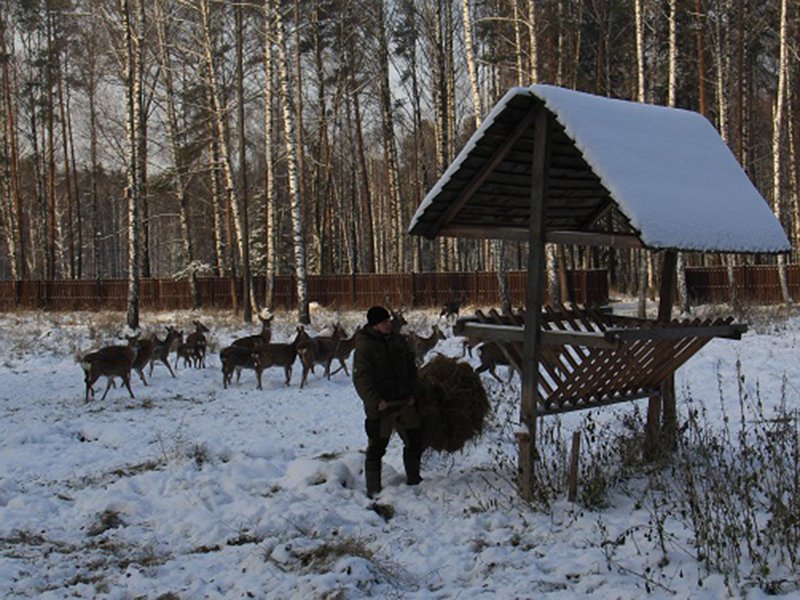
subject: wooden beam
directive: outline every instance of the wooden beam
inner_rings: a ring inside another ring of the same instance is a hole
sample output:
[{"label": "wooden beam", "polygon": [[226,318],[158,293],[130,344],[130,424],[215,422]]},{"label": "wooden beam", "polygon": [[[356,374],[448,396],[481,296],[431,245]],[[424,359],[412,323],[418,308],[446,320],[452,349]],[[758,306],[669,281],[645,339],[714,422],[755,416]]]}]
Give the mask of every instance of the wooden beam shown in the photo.
[{"label": "wooden beam", "polygon": [[549,231],[546,235],[546,241],[552,243],[581,245],[584,246],[599,246],[629,248],[642,248],[644,246],[639,237],[633,234],[622,234],[569,231]]},{"label": "wooden beam", "polygon": [[[550,231],[545,233],[545,241],[550,243],[629,248],[640,248],[644,246],[636,235],[629,234],[614,234],[571,231]],[[529,234],[527,229],[520,227],[484,226],[478,227],[456,226],[445,226],[439,231],[439,235],[460,238],[485,239],[503,239],[511,241],[528,242]]]},{"label": "wooden beam", "polygon": [[605,333],[606,337],[623,341],[647,339],[668,339],[694,337],[722,337],[732,339],[741,339],[741,334],[747,331],[747,324],[731,324],[729,325],[713,325],[693,327],[660,327],[639,329],[615,328],[608,329]]},{"label": "wooden beam", "polygon": [[527,268],[526,305],[523,354],[520,423],[525,429],[518,438],[519,450],[520,491],[523,498],[529,501],[533,500],[534,480],[534,467],[536,459],[536,419],[540,404],[538,391],[542,325],[542,313],[545,278],[545,257],[546,201],[548,194],[548,173],[551,149],[551,121],[550,112],[540,104],[535,114],[534,148],[532,168],[530,205],[529,252]]},{"label": "wooden beam", "polygon": [[536,115],[543,105],[537,101],[524,116],[515,129],[478,172],[456,198],[441,215],[427,235],[432,238],[439,234],[440,230],[452,219],[469,200],[492,172],[503,160],[516,143],[528,130],[533,123]]},{"label": "wooden beam", "polygon": [[[662,382],[660,388],[660,406],[652,408],[655,410],[660,409],[660,414],[653,415],[653,419],[657,421],[660,417],[661,421],[657,429],[659,437],[658,444],[662,449],[677,449],[677,413],[674,370]],[[671,319],[676,294],[677,278],[677,251],[667,251],[663,256],[659,305],[658,320],[663,323],[668,323]],[[644,454],[647,458],[647,447]]]},{"label": "wooden beam", "polygon": [[[608,349],[616,349],[620,347],[620,340],[608,339],[603,333],[554,330],[541,330],[542,344],[551,345],[567,345],[593,347]],[[454,326],[454,334],[467,336],[472,338],[489,341],[524,342],[524,328],[518,326],[485,324],[474,322],[463,322],[457,330]]]}]

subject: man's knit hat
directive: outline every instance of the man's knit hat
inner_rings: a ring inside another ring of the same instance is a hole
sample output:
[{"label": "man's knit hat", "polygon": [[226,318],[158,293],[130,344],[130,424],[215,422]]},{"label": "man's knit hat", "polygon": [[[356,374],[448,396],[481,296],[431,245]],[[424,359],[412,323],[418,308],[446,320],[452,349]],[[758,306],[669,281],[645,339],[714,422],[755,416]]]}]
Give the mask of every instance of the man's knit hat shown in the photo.
[{"label": "man's knit hat", "polygon": [[368,310],[367,315],[367,325],[371,327],[388,319],[390,319],[390,314],[384,307],[380,306],[373,306]]}]

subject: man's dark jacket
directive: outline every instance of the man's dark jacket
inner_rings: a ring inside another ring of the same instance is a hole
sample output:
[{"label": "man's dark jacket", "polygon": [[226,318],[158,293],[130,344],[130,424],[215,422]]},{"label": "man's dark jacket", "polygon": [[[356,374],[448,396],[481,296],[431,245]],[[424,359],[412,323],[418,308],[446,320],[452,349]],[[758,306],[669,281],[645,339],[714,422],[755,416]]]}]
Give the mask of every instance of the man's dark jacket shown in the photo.
[{"label": "man's dark jacket", "polygon": [[401,335],[394,333],[386,336],[369,327],[364,327],[356,335],[353,378],[356,389],[364,404],[367,419],[391,420],[392,424],[396,424],[409,429],[420,426],[415,407],[409,406],[401,410],[379,411],[378,406],[381,400],[392,402],[404,401],[412,397],[419,398],[420,387],[415,360],[406,341]]}]

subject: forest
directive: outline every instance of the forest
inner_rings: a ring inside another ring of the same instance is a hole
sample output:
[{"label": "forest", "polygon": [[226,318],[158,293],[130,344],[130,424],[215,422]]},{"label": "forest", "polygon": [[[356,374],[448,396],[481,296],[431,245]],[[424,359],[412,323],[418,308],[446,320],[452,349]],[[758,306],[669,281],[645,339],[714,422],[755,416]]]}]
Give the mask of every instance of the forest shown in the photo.
[{"label": "forest", "polygon": [[[798,2],[782,0],[222,0],[0,0],[0,280],[117,279],[226,277],[297,275],[299,286],[308,274],[494,270],[525,265],[522,245],[446,239],[427,241],[407,235],[408,223],[425,195],[497,100],[511,87],[547,83],[601,95],[698,111],[712,122],[781,221],[796,250],[800,236],[798,189],[800,134],[795,126],[800,105]],[[635,290],[639,267],[618,252],[565,248],[566,264],[572,268],[609,268],[611,280]],[[687,255],[680,264],[742,264],[766,259],[756,257]]]}]

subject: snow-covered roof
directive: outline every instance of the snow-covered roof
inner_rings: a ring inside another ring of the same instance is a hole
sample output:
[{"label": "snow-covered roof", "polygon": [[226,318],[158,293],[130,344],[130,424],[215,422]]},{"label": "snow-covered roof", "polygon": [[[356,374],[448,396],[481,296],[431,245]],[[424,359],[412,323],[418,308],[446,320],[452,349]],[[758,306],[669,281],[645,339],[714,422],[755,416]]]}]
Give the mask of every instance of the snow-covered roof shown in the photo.
[{"label": "snow-covered roof", "polygon": [[546,227],[548,236],[562,232],[627,234],[639,244],[655,250],[666,249],[709,252],[785,252],[791,247],[780,223],[711,123],[699,114],[690,111],[605,98],[547,85],[534,85],[528,88],[513,88],[498,103],[420,205],[410,225],[410,233],[432,238],[438,235],[523,238],[529,227],[533,153],[534,111],[543,104],[552,116]]}]

